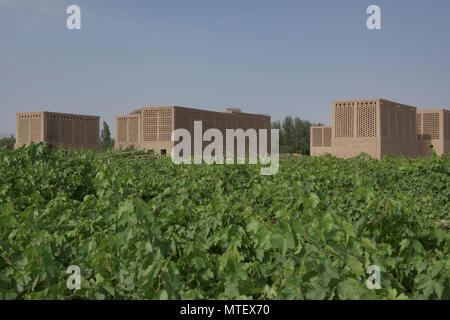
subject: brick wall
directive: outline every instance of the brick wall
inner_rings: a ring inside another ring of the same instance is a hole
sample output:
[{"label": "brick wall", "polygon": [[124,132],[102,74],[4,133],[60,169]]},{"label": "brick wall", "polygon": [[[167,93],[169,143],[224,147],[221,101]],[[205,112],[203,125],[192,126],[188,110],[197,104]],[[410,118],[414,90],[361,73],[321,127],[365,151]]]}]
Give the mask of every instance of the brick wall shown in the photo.
[{"label": "brick wall", "polygon": [[[401,104],[383,99],[365,99],[363,100],[350,100],[334,101],[333,106],[333,120],[332,127],[323,127],[322,131],[319,127],[312,127],[311,132],[311,155],[320,155],[326,153],[330,153],[338,157],[345,158],[355,157],[364,152],[375,158],[379,159],[384,155],[417,157],[419,153],[417,139],[419,132],[418,126],[423,119],[416,117],[416,108],[412,106]],[[331,130],[331,145],[324,145],[322,141],[324,134]]]},{"label": "brick wall", "polygon": [[312,126],[310,129],[311,136],[310,143],[310,152],[311,156],[319,156],[328,153],[332,153],[331,146],[332,126]]},{"label": "brick wall", "polygon": [[416,120],[417,126],[417,134],[419,153],[422,156],[429,156],[431,145],[438,155],[450,152],[450,120],[449,111],[444,109],[434,109],[432,110],[421,110],[417,112]]},{"label": "brick wall", "polygon": [[[135,136],[136,130],[130,135],[129,127],[137,124],[139,128],[138,141],[135,147],[139,149],[153,150],[158,153],[165,149],[166,154],[170,154],[174,145],[171,139],[171,134],[174,129],[182,128],[186,129],[191,133],[192,153],[193,155],[194,121],[202,121],[202,133],[211,128],[219,129],[222,133],[224,138],[224,152],[225,150],[225,130],[241,128],[245,130],[250,128],[259,129],[269,129],[268,134],[270,138],[270,116],[258,115],[239,112],[218,112],[189,108],[173,106],[162,106],[160,107],[145,107],[141,109],[140,115],[140,120],[131,124],[134,115],[122,115],[116,117],[116,128],[117,136],[115,149],[127,149],[134,146],[133,140]],[[203,147],[207,146],[211,142],[203,142]],[[268,147],[270,153],[270,143]]]},{"label": "brick wall", "polygon": [[44,141],[57,148],[72,149],[80,149],[96,151],[100,151],[99,128],[99,117],[82,115],[47,112],[33,112],[29,113],[18,113],[16,116],[16,133],[17,141],[15,149],[23,145],[28,145],[32,142],[39,142]]},{"label": "brick wall", "polygon": [[44,141],[44,126],[43,122],[44,118],[44,112],[29,112],[25,113],[16,113],[16,140],[15,149],[23,145],[28,145],[32,142],[36,143]]}]

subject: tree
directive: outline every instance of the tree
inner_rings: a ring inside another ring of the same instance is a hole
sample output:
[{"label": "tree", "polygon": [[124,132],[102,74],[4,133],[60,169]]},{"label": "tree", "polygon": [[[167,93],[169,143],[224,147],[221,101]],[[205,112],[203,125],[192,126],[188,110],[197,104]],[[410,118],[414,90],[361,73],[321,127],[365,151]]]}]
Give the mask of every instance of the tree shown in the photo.
[{"label": "tree", "polygon": [[101,132],[101,143],[102,151],[106,151],[114,148],[114,142],[111,138],[111,133],[108,124],[105,122],[103,122],[103,128]]},{"label": "tree", "polygon": [[280,153],[299,153],[305,155],[310,155],[310,127],[316,125],[323,125],[321,124],[314,124],[309,121],[302,120],[296,117],[286,116],[282,123],[278,121],[272,123],[271,125],[272,129],[279,129],[280,133],[279,138]]},{"label": "tree", "polygon": [[10,138],[5,137],[1,139],[0,140],[0,148],[5,147],[9,150],[13,150],[14,148],[15,141],[16,141],[13,135],[12,134]]},{"label": "tree", "polygon": [[292,153],[296,152],[295,147],[295,132],[294,121],[292,117],[287,115],[282,123],[282,127],[283,139],[281,144],[280,142],[280,152],[283,153]]},{"label": "tree", "polygon": [[295,152],[306,155],[310,155],[310,132],[311,122],[299,119],[300,118],[295,118],[294,123],[294,128]]}]

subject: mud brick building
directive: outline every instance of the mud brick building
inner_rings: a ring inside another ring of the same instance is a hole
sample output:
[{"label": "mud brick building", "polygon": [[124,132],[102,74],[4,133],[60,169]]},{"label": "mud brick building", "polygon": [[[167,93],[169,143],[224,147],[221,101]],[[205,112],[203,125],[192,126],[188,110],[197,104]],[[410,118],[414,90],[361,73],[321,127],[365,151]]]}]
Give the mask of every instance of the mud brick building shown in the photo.
[{"label": "mud brick building", "polygon": [[16,139],[15,150],[23,145],[28,145],[32,142],[36,143],[41,142],[46,142],[53,147],[67,149],[79,149],[95,151],[100,151],[99,121],[100,117],[96,116],[80,115],[60,113],[48,112],[25,112],[16,114]]},{"label": "mud brick building", "polygon": [[[173,130],[181,128],[187,129],[191,135],[193,149],[194,127],[194,121],[202,121],[202,125],[203,133],[210,128],[215,128],[221,130],[224,138],[224,154],[225,152],[225,129],[241,129],[246,130],[252,128],[257,130],[262,129],[268,129],[268,137],[270,140],[270,116],[265,115],[244,113],[237,109],[228,109],[223,112],[218,112],[175,106],[163,106],[159,107],[145,107],[130,114],[116,116],[116,130],[115,149],[123,150],[127,149],[144,150],[152,150],[157,154],[170,154],[175,143],[171,141],[171,135]],[[203,148],[209,144],[211,142],[203,142]],[[270,141],[268,144],[268,150],[270,150]],[[246,144],[248,150],[248,140]]]},{"label": "mud brick building", "polygon": [[425,156],[430,154],[430,147],[431,145],[438,155],[443,154],[450,153],[450,111],[443,109],[431,109],[427,110],[418,110],[416,118],[417,134],[419,154]]},{"label": "mud brick building", "polygon": [[366,153],[375,158],[380,159],[385,155],[394,156],[416,157],[429,155],[431,145],[438,154],[450,152],[450,112],[446,110],[425,110],[417,111],[416,107],[402,104],[382,99],[368,99],[364,100],[356,100],[334,101],[332,126],[323,127],[311,126],[311,155],[316,156],[329,153],[337,157],[348,158],[357,156],[362,152]]}]

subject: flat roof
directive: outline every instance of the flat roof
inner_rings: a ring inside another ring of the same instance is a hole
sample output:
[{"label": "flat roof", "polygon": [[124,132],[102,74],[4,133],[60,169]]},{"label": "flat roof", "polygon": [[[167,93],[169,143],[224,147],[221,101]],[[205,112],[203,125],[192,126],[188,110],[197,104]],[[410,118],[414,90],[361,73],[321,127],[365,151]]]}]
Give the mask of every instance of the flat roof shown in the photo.
[{"label": "flat roof", "polygon": [[[157,109],[164,108],[176,108],[193,111],[208,112],[222,114],[226,115],[227,114],[237,115],[252,116],[259,117],[267,119],[269,119],[272,117],[269,115],[259,114],[249,113],[238,111],[229,110],[223,111],[215,111],[188,107],[176,106],[145,106],[147,107],[142,107],[141,110]],[[121,117],[126,116],[128,115],[118,115],[115,117]],[[130,115],[135,115],[133,114],[127,114]]]},{"label": "flat roof", "polygon": [[339,103],[356,102],[361,102],[372,101],[376,101],[383,100],[380,98],[368,98],[366,99],[354,99],[340,100],[336,100],[332,102],[335,103]]},{"label": "flat roof", "polygon": [[429,113],[435,112],[439,112],[443,111],[446,112],[450,112],[450,110],[445,109],[441,108],[443,109],[425,109],[417,110],[417,113],[426,113],[431,112]]},{"label": "flat roof", "polygon": [[405,104],[389,100],[381,98],[370,98],[366,99],[362,99],[342,100],[337,100],[333,101],[333,104],[342,103],[361,102],[386,102],[398,105],[399,106],[418,109],[417,108],[417,107],[410,105]]},{"label": "flat roof", "polygon": [[63,113],[47,111],[34,111],[32,112],[22,112],[16,113],[17,116],[24,115],[28,115],[41,113],[46,114],[52,114],[65,116],[84,117],[96,118],[100,118],[100,116],[90,115],[75,114],[67,113]]}]

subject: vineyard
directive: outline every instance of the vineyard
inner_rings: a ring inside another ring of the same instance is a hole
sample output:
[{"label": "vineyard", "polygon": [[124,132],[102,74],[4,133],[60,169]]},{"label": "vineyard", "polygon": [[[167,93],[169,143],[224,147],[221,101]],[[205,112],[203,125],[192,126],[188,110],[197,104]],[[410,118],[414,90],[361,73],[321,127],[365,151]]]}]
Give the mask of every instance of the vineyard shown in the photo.
[{"label": "vineyard", "polygon": [[[380,161],[363,156],[348,161],[333,157],[285,157],[280,163],[279,173],[272,176],[261,176],[259,165],[175,165],[167,157],[126,156],[104,153],[53,151],[42,143],[11,152],[5,149],[0,150],[0,299],[450,299],[450,259],[449,255],[450,233],[444,222],[450,217],[450,155],[415,160],[385,158]],[[80,267],[82,277],[80,290],[67,289],[67,269],[72,264]],[[367,269],[371,264],[380,267],[381,289],[371,290],[366,287]]]}]

